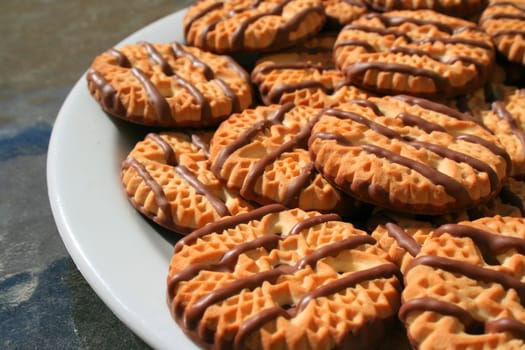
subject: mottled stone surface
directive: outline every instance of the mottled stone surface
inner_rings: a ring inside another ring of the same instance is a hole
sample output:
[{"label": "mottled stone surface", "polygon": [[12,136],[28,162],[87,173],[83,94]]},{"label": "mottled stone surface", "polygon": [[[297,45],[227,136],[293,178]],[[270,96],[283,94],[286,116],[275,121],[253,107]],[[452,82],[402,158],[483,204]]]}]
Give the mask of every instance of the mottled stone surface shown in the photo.
[{"label": "mottled stone surface", "polygon": [[52,126],[62,102],[73,85],[90,64],[94,56],[150,22],[169,14],[185,6],[188,1],[159,0],[69,1],[46,0],[0,1],[0,32],[2,36],[2,48],[0,52],[0,309],[0,349],[148,349],[147,345],[118,320],[95,294],[77,270],[62,243],[53,219],[47,195],[46,178],[46,153]]}]

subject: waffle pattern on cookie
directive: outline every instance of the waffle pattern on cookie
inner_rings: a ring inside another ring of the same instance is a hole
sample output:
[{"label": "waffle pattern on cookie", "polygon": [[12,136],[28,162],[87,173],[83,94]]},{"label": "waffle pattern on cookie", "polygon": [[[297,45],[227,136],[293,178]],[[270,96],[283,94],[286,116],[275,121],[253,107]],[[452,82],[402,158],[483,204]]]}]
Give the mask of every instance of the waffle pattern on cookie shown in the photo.
[{"label": "waffle pattern on cookie", "polygon": [[327,182],[315,169],[306,145],[314,121],[320,110],[309,107],[286,104],[282,105],[261,106],[233,115],[220,125],[214,134],[210,146],[210,156],[213,171],[217,177],[223,180],[228,188],[239,192],[242,197],[260,204],[281,203],[290,208],[297,207],[306,210],[333,211],[349,217],[360,207],[360,203],[347,197]]},{"label": "waffle pattern on cookie", "polygon": [[322,0],[322,4],[324,8],[327,19],[327,24],[328,28],[338,28],[349,23],[353,20],[366,13],[369,12],[368,8],[366,4],[363,0]]},{"label": "waffle pattern on cookie", "polygon": [[343,74],[334,66],[332,48],[336,38],[336,34],[326,34],[305,42],[302,46],[284,51],[263,56],[257,62],[251,74],[252,81],[258,88],[262,101],[267,105],[278,103],[282,104],[290,102],[295,104],[321,108],[334,106],[349,100],[366,98],[369,94],[357,88],[346,84]]},{"label": "waffle pattern on cookie", "polygon": [[525,66],[525,1],[521,0],[497,0],[490,2],[489,6],[485,9],[480,19],[479,24],[485,31],[491,35],[498,50],[510,61],[519,63]]},{"label": "waffle pattern on cookie", "polygon": [[151,133],[132,150],[122,165],[122,183],[131,202],[142,214],[164,227],[179,233],[185,233],[201,227],[222,217],[249,211],[253,207],[238,196],[225,189],[209,169],[208,155],[208,141],[211,133],[189,135],[178,132],[166,132],[159,134]]},{"label": "waffle pattern on cookie", "polygon": [[474,23],[437,13],[431,10],[419,10],[417,11],[393,11],[380,14],[373,13],[362,16],[341,30],[335,45],[334,52],[336,66],[343,71],[348,81],[360,87],[381,93],[393,94],[400,93],[423,96],[455,96],[467,93],[484,84],[492,68],[494,59],[494,51],[490,36],[478,28]]},{"label": "waffle pattern on cookie", "polygon": [[133,123],[164,127],[187,126],[195,127],[216,125],[232,113],[245,109],[252,104],[252,93],[248,75],[234,60],[226,56],[219,56],[176,43],[166,44],[143,43],[128,45],[118,49],[113,48],[96,57],[87,74],[88,85],[90,92],[108,114]]},{"label": "waffle pattern on cookie", "polygon": [[432,237],[427,240],[420,253],[411,263],[405,275],[405,288],[402,295],[402,305],[399,315],[407,328],[408,335],[414,348],[423,349],[435,349],[437,344],[447,349],[521,349],[525,347],[525,309],[522,304],[525,290],[525,221],[520,218],[495,216],[478,220],[445,225],[435,230]]},{"label": "waffle pattern on cookie", "polygon": [[283,48],[289,46],[318,32],[325,22],[325,13],[320,0],[240,0],[232,1],[210,0],[203,0],[195,3],[189,8],[184,20],[184,34],[188,43],[202,49],[218,53],[244,52]]},{"label": "waffle pattern on cookie", "polygon": [[175,247],[168,278],[168,301],[173,316],[186,333],[204,349],[339,349],[351,347],[355,349],[370,349],[378,345],[399,304],[399,271],[397,266],[382,258],[384,252],[375,246],[373,238],[349,224],[339,221],[337,215],[303,211],[298,209],[286,210],[280,205],[270,205],[239,216],[219,221],[184,237]]},{"label": "waffle pattern on cookie", "polygon": [[332,183],[358,199],[396,211],[433,215],[470,208],[493,197],[498,193],[509,170],[509,157],[492,134],[482,126],[472,121],[470,117],[445,106],[422,99],[407,96],[372,98],[324,111],[313,128],[309,144],[316,168]]}]

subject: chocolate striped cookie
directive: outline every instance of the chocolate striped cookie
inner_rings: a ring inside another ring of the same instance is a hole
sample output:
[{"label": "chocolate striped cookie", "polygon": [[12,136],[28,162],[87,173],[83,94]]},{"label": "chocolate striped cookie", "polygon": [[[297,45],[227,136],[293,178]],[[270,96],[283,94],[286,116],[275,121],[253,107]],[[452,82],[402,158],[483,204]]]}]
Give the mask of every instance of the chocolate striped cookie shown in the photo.
[{"label": "chocolate striped cookie", "polygon": [[444,349],[525,349],[525,309],[522,304],[525,293],[525,269],[525,221],[521,218],[495,216],[477,220],[444,225],[436,229],[426,241],[417,257],[411,262],[405,272],[405,288],[402,294],[402,303],[399,316],[406,326],[409,338],[414,348],[421,349],[434,349],[438,346]]},{"label": "chocolate striped cookie", "polygon": [[494,135],[467,115],[445,106],[419,98],[402,95],[393,97],[371,98],[323,111],[312,129],[309,146],[316,167],[323,176],[337,187],[358,199],[395,211],[433,215],[464,210],[485,202],[497,195],[510,170],[509,157]]},{"label": "chocolate striped cookie", "polygon": [[211,224],[186,236],[176,244],[167,279],[168,301],[173,317],[188,336],[204,349],[369,349],[377,348],[389,330],[398,310],[401,285],[399,268],[382,257],[386,254],[375,245],[372,237],[348,223],[340,221],[337,215],[303,211],[299,209],[286,210],[280,205],[273,204]]},{"label": "chocolate striped cookie", "polygon": [[509,61],[518,63],[525,66],[525,0],[492,0],[488,6],[483,12],[479,22],[480,27],[490,34],[496,46],[497,50],[503,54]]},{"label": "chocolate striped cookie", "polygon": [[170,230],[184,234],[201,227],[222,217],[233,215],[251,210],[252,206],[242,199],[224,188],[220,181],[215,177],[209,169],[208,152],[208,143],[211,133],[191,134],[186,134],[179,132],[164,132],[159,134],[153,133],[148,134],[143,141],[139,141],[123,163],[121,176],[122,184],[130,201],[135,208],[149,219]]},{"label": "chocolate striped cookie", "polygon": [[334,53],[336,66],[343,71],[348,81],[362,88],[386,94],[406,94],[430,97],[450,97],[465,94],[483,85],[491,72],[494,62],[494,49],[490,36],[477,27],[474,23],[428,10],[393,11],[380,14],[372,13],[362,16],[342,29],[335,44]]},{"label": "chocolate striped cookie", "polygon": [[335,42],[337,34],[333,33],[323,33],[299,46],[274,53],[264,55],[257,60],[256,65],[251,74],[252,81],[257,87],[263,103],[267,105],[274,104],[282,104],[290,102],[295,104],[321,108],[335,106],[350,100],[367,98],[368,93],[346,83],[343,74],[335,67],[332,48]]},{"label": "chocolate striped cookie", "polygon": [[300,41],[317,33],[325,23],[325,14],[320,0],[244,0],[234,1],[212,0],[202,0],[194,3],[189,7],[184,19],[183,25],[185,38],[189,44],[211,52],[220,53],[232,53],[273,50],[291,46]]},{"label": "chocolate striped cookie", "polygon": [[193,127],[214,126],[218,124],[232,113],[241,111],[251,105],[253,97],[248,75],[234,60],[226,56],[219,56],[177,43],[163,44],[143,42],[118,48],[113,48],[96,57],[87,74],[88,87],[92,95],[109,115],[123,119],[129,122],[151,126],[168,127],[189,126]]}]

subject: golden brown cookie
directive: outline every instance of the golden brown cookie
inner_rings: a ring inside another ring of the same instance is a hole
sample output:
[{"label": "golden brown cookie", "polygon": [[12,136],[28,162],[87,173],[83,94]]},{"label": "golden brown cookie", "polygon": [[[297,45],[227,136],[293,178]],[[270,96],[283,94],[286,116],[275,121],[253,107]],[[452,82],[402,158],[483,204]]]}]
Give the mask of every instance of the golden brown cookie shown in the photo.
[{"label": "golden brown cookie", "polygon": [[383,258],[384,252],[374,244],[375,240],[364,232],[338,219],[337,215],[303,211],[299,209],[286,210],[282,206],[274,204],[211,224],[186,236],[175,245],[168,276],[168,301],[173,317],[189,337],[203,348],[226,349],[372,349],[378,347],[394,318],[399,305],[400,283],[399,268]]},{"label": "golden brown cookie", "polygon": [[492,0],[488,6],[483,12],[479,21],[479,24],[492,38],[498,51],[500,52],[510,61],[525,65],[525,0]]},{"label": "golden brown cookie", "polygon": [[165,44],[141,42],[137,44],[127,45],[118,49],[113,48],[96,57],[87,74],[88,87],[91,93],[105,111],[112,116],[134,123],[152,126],[169,127],[192,126],[190,127],[213,126],[218,124],[232,113],[241,111],[251,105],[253,97],[248,75],[234,60],[226,56],[220,56],[205,52],[199,49],[175,43]]},{"label": "golden brown cookie", "polygon": [[317,33],[325,23],[325,13],[320,0],[240,0],[234,1],[212,0],[200,0],[190,6],[184,18],[184,33],[186,41],[191,45],[216,53],[226,53],[260,51],[274,50],[287,47]]},{"label": "golden brown cookie", "polygon": [[211,133],[189,134],[178,132],[164,132],[159,134],[153,133],[148,134],[143,141],[138,142],[122,165],[121,181],[126,193],[134,207],[149,219],[166,228],[179,233],[186,233],[222,218],[251,210],[253,206],[225,188],[209,169],[208,152],[208,143]]},{"label": "golden brown cookie", "polygon": [[509,157],[500,145],[496,137],[470,117],[446,106],[423,99],[404,95],[374,98],[324,110],[313,127],[309,146],[316,168],[329,181],[342,190],[360,200],[400,212],[435,215],[468,209],[486,201],[498,194],[509,170]]},{"label": "golden brown cookie", "polygon": [[239,192],[242,197],[260,204],[280,203],[290,208],[297,207],[306,210],[315,210],[323,212],[336,212],[345,216],[355,215],[362,206],[359,202],[349,198],[326,181],[315,169],[306,145],[313,122],[321,110],[309,107],[286,104],[282,105],[261,106],[233,115],[221,124],[214,134],[210,144],[211,169],[218,178],[224,181],[227,188]]},{"label": "golden brown cookie", "polygon": [[381,93],[390,94],[406,93],[406,94],[430,97],[451,97],[467,93],[483,85],[492,69],[494,61],[494,49],[490,36],[481,30],[472,22],[437,13],[431,10],[419,10],[415,11],[393,11],[380,14],[372,13],[364,15],[343,28],[339,34],[334,49],[335,65],[342,70],[348,81],[360,87]]},{"label": "golden brown cookie", "polygon": [[274,104],[282,104],[290,102],[299,105],[303,105],[320,108],[335,106],[346,101],[368,97],[368,93],[346,83],[343,74],[334,66],[332,48],[336,39],[337,33],[323,33],[297,47],[275,53],[264,55],[257,60],[256,65],[251,74],[252,81],[257,87],[263,103],[267,105]]},{"label": "golden brown cookie", "polygon": [[525,293],[525,221],[521,218],[495,216],[477,220],[444,225],[435,230],[431,238],[427,239],[420,252],[405,272],[405,288],[402,295],[402,306],[398,315],[406,326],[409,338],[414,348],[421,349],[434,349],[438,346],[444,349],[525,349],[525,309],[522,304]]},{"label": "golden brown cookie", "polygon": [[481,13],[488,3],[488,0],[362,0],[374,10],[382,12],[394,10],[409,10],[428,9],[451,16],[467,18]]}]

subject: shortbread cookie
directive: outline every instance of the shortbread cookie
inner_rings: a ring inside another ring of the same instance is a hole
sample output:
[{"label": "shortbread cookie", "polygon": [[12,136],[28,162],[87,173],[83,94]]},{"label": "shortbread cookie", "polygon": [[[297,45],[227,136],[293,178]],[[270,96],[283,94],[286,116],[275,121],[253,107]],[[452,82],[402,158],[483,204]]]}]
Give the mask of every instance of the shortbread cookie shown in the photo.
[{"label": "shortbread cookie", "polygon": [[228,53],[273,50],[290,46],[318,32],[325,23],[325,13],[320,0],[242,0],[234,1],[212,0],[200,0],[190,6],[184,18],[184,33],[186,41],[191,45],[216,53]]},{"label": "shortbread cookie", "polygon": [[366,3],[373,9],[381,12],[395,10],[410,10],[429,9],[434,11],[452,16],[466,18],[479,14],[483,11],[489,0],[362,0]]},{"label": "shortbread cookie", "polygon": [[232,113],[241,111],[252,104],[252,93],[248,75],[234,60],[226,56],[219,56],[176,43],[164,44],[155,44],[143,42],[118,48],[113,48],[96,57],[87,74],[88,85],[90,92],[108,114],[134,123],[152,126],[169,127],[192,126],[190,127],[213,126],[218,124]]},{"label": "shortbread cookie", "polygon": [[208,154],[208,141],[211,136],[210,132],[198,134],[186,134],[178,132],[164,132],[159,134],[153,133],[148,134],[143,141],[138,142],[122,165],[122,182],[126,193],[134,207],[151,220],[164,227],[179,233],[186,233],[215,221],[222,217],[234,215],[251,210],[253,206],[245,201],[235,194],[225,189],[209,169]]},{"label": "shortbread cookie", "polygon": [[349,100],[367,98],[368,94],[362,90],[346,84],[344,75],[334,66],[332,48],[336,39],[337,33],[320,35],[306,42],[301,46],[276,53],[264,55],[256,63],[251,75],[252,81],[257,87],[264,105],[281,104],[291,102],[297,105],[304,105],[321,108],[334,106]]},{"label": "shortbread cookie", "polygon": [[170,266],[168,280],[168,303],[174,318],[188,336],[205,349],[370,349],[377,348],[397,313],[401,286],[399,268],[383,258],[384,252],[374,244],[375,240],[363,231],[338,219],[337,215],[303,211],[299,209],[286,210],[281,205],[273,204],[211,224],[186,236],[176,244]]},{"label": "shortbread cookie", "polygon": [[499,144],[498,139],[482,126],[472,121],[470,117],[451,108],[420,98],[401,96],[374,98],[324,110],[312,130],[309,146],[316,167],[329,181],[356,198],[395,211],[431,215],[435,215],[468,209],[486,201],[498,194],[509,170],[509,157]]},{"label": "shortbread cookie", "polygon": [[343,71],[348,81],[363,88],[387,94],[404,93],[414,95],[432,97],[436,96],[449,97],[465,94],[484,84],[494,64],[494,50],[490,36],[479,29],[474,23],[437,13],[431,10],[419,10],[415,11],[393,11],[381,14],[372,13],[364,15],[341,30],[334,48],[335,65]]},{"label": "shortbread cookie", "polygon": [[492,37],[498,51],[502,53],[508,60],[525,65],[525,0],[492,0],[488,6],[483,12],[478,24]]},{"label": "shortbread cookie", "polygon": [[297,207],[306,210],[317,210],[323,212],[336,212],[342,215],[351,216],[361,207],[360,203],[349,198],[331,185],[316,171],[306,146],[312,125],[320,110],[309,107],[286,104],[283,105],[260,106],[254,109],[248,109],[239,114],[234,114],[220,125],[214,134],[210,146],[211,169],[219,179],[223,180],[229,189],[237,191],[245,198],[263,205],[273,203],[281,203],[290,208]]},{"label": "shortbread cookie", "polygon": [[420,252],[405,272],[405,288],[402,295],[402,306],[398,315],[406,326],[409,338],[414,348],[421,349],[435,349],[438,344],[441,349],[525,349],[525,309],[523,305],[525,290],[525,219],[497,216],[478,220],[445,225],[436,229],[431,238],[427,239]]},{"label": "shortbread cookie", "polygon": [[509,87],[501,88],[502,93],[499,99],[492,102],[490,109],[482,111],[480,115],[483,124],[496,135],[512,159],[511,175],[518,178],[525,178],[525,89],[516,89]]},{"label": "shortbread cookie", "polygon": [[324,7],[327,20],[326,26],[330,29],[340,28],[340,27],[349,23],[360,16],[370,11],[367,6],[363,0],[321,0]]}]

